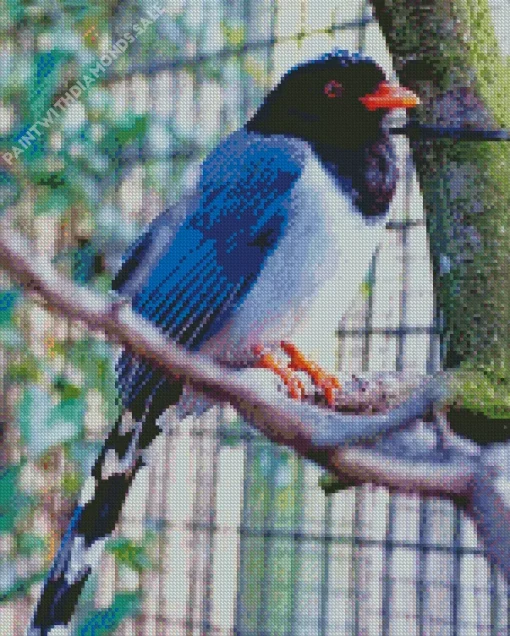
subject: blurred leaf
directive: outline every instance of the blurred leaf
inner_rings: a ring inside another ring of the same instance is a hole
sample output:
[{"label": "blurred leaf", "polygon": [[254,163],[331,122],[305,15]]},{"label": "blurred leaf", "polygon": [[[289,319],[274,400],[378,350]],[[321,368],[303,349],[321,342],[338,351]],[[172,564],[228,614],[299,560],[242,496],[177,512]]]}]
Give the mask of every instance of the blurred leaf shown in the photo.
[{"label": "blurred leaf", "polygon": [[99,17],[96,12],[89,12],[89,14],[81,17],[79,24],[75,23],[75,27],[81,35],[83,44],[89,49],[93,51],[98,51],[100,44],[100,33],[104,32],[103,28],[98,29],[98,24],[100,21]]},{"label": "blurred leaf", "polygon": [[63,399],[54,406],[51,394],[45,390],[35,385],[30,385],[25,390],[23,396],[18,405],[17,414],[18,423],[29,455],[37,458],[50,448],[78,437],[82,432],[85,409],[85,401],[83,397]]},{"label": "blurred leaf", "polygon": [[75,281],[81,284],[87,283],[93,279],[96,274],[100,264],[99,255],[93,245],[88,240],[83,242],[83,244],[72,252],[72,276]]},{"label": "blurred leaf", "polygon": [[28,353],[23,360],[16,362],[10,362],[7,367],[6,375],[6,379],[11,382],[18,383],[37,382],[40,377],[40,364],[33,354]]},{"label": "blurred leaf", "polygon": [[241,417],[235,417],[237,418],[227,424],[221,424],[219,429],[220,439],[220,444],[226,446],[237,446],[243,443],[243,421]]},{"label": "blurred leaf", "polygon": [[53,151],[44,156],[36,159],[26,166],[26,174],[34,184],[40,185],[48,184],[54,179],[59,179],[63,174],[66,167],[63,157]]},{"label": "blurred leaf", "polygon": [[20,189],[19,184],[16,178],[8,172],[4,170],[0,170],[0,212],[6,208],[15,204],[19,198],[20,194]]},{"label": "blurred leaf", "polygon": [[85,414],[86,406],[83,396],[83,391],[79,398],[72,397],[62,398],[60,402],[52,408],[50,419],[50,425],[55,426],[61,425],[63,426],[72,425],[71,428],[76,432],[80,432],[83,424],[83,419]]},{"label": "blurred leaf", "polygon": [[114,554],[117,560],[138,572],[145,570],[150,569],[154,566],[147,553],[144,545],[137,544],[126,538],[120,537],[111,540],[107,543],[106,550]]},{"label": "blurred leaf", "polygon": [[49,191],[40,191],[35,203],[34,210],[35,215],[52,214],[58,214],[62,215],[68,208],[70,204],[67,194],[65,191],[59,188],[58,190],[53,189]]},{"label": "blurred leaf", "polygon": [[23,467],[25,462],[21,462],[20,464],[7,467],[0,472],[0,534],[12,532],[19,517],[23,514],[27,512],[32,500],[31,496],[19,490],[19,480],[20,472]]},{"label": "blurred leaf", "polygon": [[232,447],[242,445],[243,441],[238,431],[234,431],[230,429],[225,429],[221,434],[220,445],[225,446]]},{"label": "blurred leaf", "polygon": [[136,593],[119,593],[115,595],[114,602],[106,609],[100,610],[93,612],[78,626],[77,633],[80,636],[104,636],[112,633],[120,624],[124,618],[140,613],[140,594]]},{"label": "blurred leaf", "polygon": [[66,166],[65,173],[66,192],[71,204],[87,208],[95,213],[97,212],[97,207],[101,202],[101,190],[100,185],[96,179],[80,170],[74,165],[68,162]]},{"label": "blurred leaf", "polygon": [[361,285],[361,292],[362,296],[364,299],[369,298],[372,292],[373,288],[373,284],[371,280],[365,280]]},{"label": "blurred leaf", "polygon": [[[62,65],[71,58],[66,50],[56,48],[50,51],[44,51],[35,53],[33,59],[34,62],[32,71],[32,75],[28,87],[29,92],[28,97],[28,101],[30,124],[45,116],[47,111],[59,97],[57,94],[60,86],[62,75]],[[61,109],[56,109],[59,114]]]},{"label": "blurred leaf", "polygon": [[220,82],[222,78],[223,68],[222,64],[218,61],[212,60],[206,60],[204,64],[201,67],[202,77],[211,80],[215,81]]},{"label": "blurred leaf", "polygon": [[75,342],[67,352],[69,361],[84,373],[86,388],[97,389],[101,394],[105,404],[105,414],[108,419],[113,419],[118,415],[117,396],[117,392],[115,386],[115,378],[112,348],[106,343],[88,337]]},{"label": "blurred leaf", "polygon": [[101,142],[101,147],[107,151],[116,150],[120,146],[138,139],[142,139],[146,133],[148,124],[148,115],[124,114],[112,121],[112,127],[106,133]]},{"label": "blurred leaf", "polygon": [[230,25],[224,22],[220,25],[225,38],[226,42],[230,47],[237,48],[241,47],[245,43],[246,37],[246,31],[245,26],[241,24],[237,25]]},{"label": "blurred leaf", "polygon": [[252,56],[247,55],[244,59],[244,71],[255,80],[256,85],[261,86],[265,86],[267,74],[263,65]]},{"label": "blurred leaf", "polygon": [[46,570],[43,570],[25,578],[18,579],[5,589],[0,589],[0,602],[4,602],[12,599],[18,596],[26,595],[32,586],[45,578],[46,574]]},{"label": "blurred leaf", "polygon": [[59,341],[53,340],[51,343],[51,353],[53,356],[58,355],[65,356],[68,350],[68,343],[66,342]]},{"label": "blurred leaf", "polygon": [[66,11],[72,12],[76,19],[84,19],[84,16],[91,20],[93,15],[94,17],[99,12],[99,8],[83,0],[60,0],[63,7]]},{"label": "blurred leaf", "polygon": [[18,553],[25,556],[29,556],[35,553],[45,553],[47,549],[47,542],[44,537],[31,533],[26,532],[17,536],[16,547]]},{"label": "blurred leaf", "polygon": [[47,185],[54,189],[64,186],[66,182],[64,177],[62,171],[57,171],[48,168],[47,164],[43,164],[44,168],[40,170],[41,162],[36,162],[36,169],[30,171],[33,181],[38,185]]},{"label": "blurred leaf", "polygon": [[13,326],[8,325],[0,326],[0,343],[3,347],[7,349],[19,351],[23,345],[24,340],[22,335],[18,328]]},{"label": "blurred leaf", "polygon": [[258,462],[254,466],[258,466],[259,474],[262,479],[274,479],[277,485],[288,485],[286,484],[279,484],[280,480],[284,480],[291,457],[291,453],[284,449],[275,448],[268,446],[261,446],[256,455]]},{"label": "blurred leaf", "polygon": [[0,326],[2,326],[11,323],[15,307],[22,293],[17,289],[10,289],[8,290],[0,290]]},{"label": "blurred leaf", "polygon": [[79,493],[83,483],[83,480],[80,475],[78,471],[66,471],[62,476],[61,480],[61,484],[62,494],[68,498],[76,496]]},{"label": "blurred leaf", "polygon": [[83,390],[79,387],[71,383],[63,376],[57,376],[53,382],[53,386],[60,394],[61,400],[67,400],[79,398],[83,396]]},{"label": "blurred leaf", "polygon": [[6,4],[5,4],[0,12],[0,27],[2,30],[12,28],[24,15],[24,8],[22,5],[22,3],[17,0],[7,0]]},{"label": "blurred leaf", "polygon": [[103,272],[97,275],[94,279],[93,284],[94,289],[101,293],[105,294],[111,291],[112,279],[112,275],[107,272]]},{"label": "blurred leaf", "polygon": [[345,490],[350,487],[340,480],[337,476],[332,474],[333,473],[325,472],[319,477],[318,483],[319,487],[324,491],[325,495],[331,495],[335,493],[340,491]]}]

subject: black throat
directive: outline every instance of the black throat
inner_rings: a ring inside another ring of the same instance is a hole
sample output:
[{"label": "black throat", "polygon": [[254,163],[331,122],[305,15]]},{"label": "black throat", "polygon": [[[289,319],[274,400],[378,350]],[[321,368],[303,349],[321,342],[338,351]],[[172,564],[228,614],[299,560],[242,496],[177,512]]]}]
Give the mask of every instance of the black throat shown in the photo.
[{"label": "black throat", "polygon": [[387,133],[382,133],[378,138],[370,141],[361,147],[345,149],[332,144],[320,143],[310,143],[312,149],[325,168],[333,177],[336,183],[344,192],[352,197],[354,203],[360,210],[363,215],[369,217],[380,217],[386,214],[395,192],[398,176],[397,162],[393,145]]},{"label": "black throat", "polygon": [[354,111],[351,117],[344,117],[343,122],[352,120],[352,124],[342,136],[341,144],[331,141],[332,132],[321,119],[301,112],[284,109],[272,105],[271,95],[245,126],[246,130],[267,136],[278,134],[298,138],[308,143],[318,158],[340,188],[352,198],[353,202],[365,217],[383,217],[387,212],[396,188],[398,173],[394,148],[388,133],[382,126],[382,118],[366,117],[360,122],[360,111]]}]

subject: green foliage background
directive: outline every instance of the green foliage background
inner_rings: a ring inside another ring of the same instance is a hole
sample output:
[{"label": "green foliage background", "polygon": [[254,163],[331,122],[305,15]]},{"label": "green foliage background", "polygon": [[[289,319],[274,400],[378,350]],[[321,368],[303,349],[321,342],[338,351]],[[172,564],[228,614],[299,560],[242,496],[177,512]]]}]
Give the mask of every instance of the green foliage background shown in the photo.
[{"label": "green foliage background", "polygon": [[[226,73],[243,83],[256,99],[263,93],[264,68],[254,56],[232,55],[227,65],[211,57],[196,65],[192,59],[211,38],[223,48],[242,51],[246,33],[236,6],[226,10],[219,2],[211,20],[195,20],[192,12],[165,13],[154,19],[157,2],[140,1],[87,3],[75,0],[25,2],[8,0],[0,12],[0,155],[0,207],[54,264],[78,283],[106,293],[121,255],[151,217],[178,199],[187,180],[186,167],[200,160],[225,132],[237,126],[240,111],[223,118],[221,131],[177,128],[173,115],[159,115],[148,104],[133,107],[133,99],[118,91],[122,77],[132,78],[134,68],[142,82],[149,82],[150,69],[166,67],[194,85],[224,86]],[[26,594],[45,574],[85,477],[99,449],[102,437],[118,411],[113,373],[116,348],[62,319],[42,311],[0,272],[0,349],[2,436],[0,483],[0,535],[9,540],[0,555],[0,604]],[[57,108],[59,115],[14,161],[4,160],[34,124],[44,118],[58,99],[97,64],[103,54],[125,33],[137,34],[135,40],[64,113]],[[80,634],[113,632],[123,617],[139,612],[139,594],[118,594],[109,610],[82,612]],[[140,572],[158,566],[148,556],[155,534],[151,531],[140,545],[121,538],[112,540],[110,550],[120,566]],[[122,192],[126,185],[142,192],[146,204],[134,212],[125,209]],[[52,528],[41,530],[36,522],[42,510],[52,521]],[[91,417],[91,397],[97,407]],[[87,417],[94,419],[94,427],[87,426]]]},{"label": "green foliage background", "polygon": [[[106,294],[123,253],[148,220],[178,200],[191,184],[202,156],[229,132],[242,125],[270,87],[282,61],[297,60],[302,48],[310,55],[337,47],[360,51],[365,44],[366,2],[338,3],[339,15],[320,3],[278,3],[247,0],[189,2],[147,24],[141,22],[158,2],[154,0],[92,2],[31,0],[6,3],[0,15],[0,209],[58,269],[78,283]],[[0,272],[0,468],[0,607],[14,607],[16,616],[30,613],[37,588],[54,555],[81,488],[117,410],[114,376],[115,346],[36,305]],[[230,528],[240,540],[235,623],[243,633],[288,634],[304,617],[313,626],[319,612],[325,621],[330,538],[328,526],[332,504],[317,487],[309,516],[325,514],[324,532],[304,541],[306,478],[312,471],[315,488],[319,471],[287,451],[273,446],[239,422],[218,422],[216,442],[224,447],[243,445],[242,495],[239,527]],[[117,590],[107,608],[96,609],[94,579],[85,587],[78,609],[78,634],[112,634],[125,618],[143,614],[145,580],[172,576],[162,568],[165,519],[144,519],[143,539],[136,542],[120,534],[110,541],[105,558],[114,558],[119,581],[126,572],[143,584],[135,590]],[[81,95],[12,162],[4,160],[65,92],[80,81],[122,35],[135,32],[134,25],[139,27],[137,38]],[[213,553],[215,512],[213,502],[203,518],[193,509],[190,543],[207,532]],[[303,581],[311,573],[315,576],[309,593],[319,600],[302,615]],[[348,513],[342,531],[356,561]],[[373,279],[369,276],[362,289],[367,304],[373,292]],[[195,500],[204,494],[197,469]],[[342,581],[354,603],[357,591]],[[324,536],[323,548],[317,548],[318,535]],[[197,587],[190,571],[189,588]],[[199,603],[208,604],[207,589]],[[193,450],[200,448],[200,430]]]}]

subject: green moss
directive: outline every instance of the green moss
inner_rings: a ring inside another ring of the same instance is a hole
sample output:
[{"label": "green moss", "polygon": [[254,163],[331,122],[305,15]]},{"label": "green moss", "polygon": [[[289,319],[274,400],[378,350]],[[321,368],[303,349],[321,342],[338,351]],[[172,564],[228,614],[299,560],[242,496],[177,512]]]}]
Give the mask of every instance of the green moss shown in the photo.
[{"label": "green moss", "polygon": [[453,375],[452,384],[453,406],[457,409],[466,409],[474,413],[480,413],[491,419],[510,419],[510,373],[507,369],[484,366],[470,367],[467,362]]},{"label": "green moss", "polygon": [[466,15],[471,35],[468,42],[468,64],[476,71],[477,90],[501,126],[508,125],[510,121],[510,99],[507,89],[510,78],[510,66],[507,60],[501,56],[499,45],[494,31],[492,19],[487,0],[466,0],[465,5]]}]

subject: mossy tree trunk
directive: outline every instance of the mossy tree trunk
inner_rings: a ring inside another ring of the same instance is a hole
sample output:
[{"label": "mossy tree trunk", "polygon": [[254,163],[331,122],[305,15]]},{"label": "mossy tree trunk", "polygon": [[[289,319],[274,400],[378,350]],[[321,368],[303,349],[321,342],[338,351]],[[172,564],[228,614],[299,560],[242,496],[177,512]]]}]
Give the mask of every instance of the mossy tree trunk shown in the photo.
[{"label": "mossy tree trunk", "polygon": [[[465,142],[437,138],[433,141],[411,141],[412,149],[423,193],[433,260],[436,301],[441,319],[443,364],[446,368],[459,368],[454,386],[456,396],[450,416],[452,426],[477,437],[505,438],[510,416],[510,142]],[[422,100],[416,114],[421,123],[448,126],[464,125],[480,128],[510,128],[510,68],[501,54],[495,35],[487,0],[371,0],[388,45],[401,83],[416,91]]]}]

